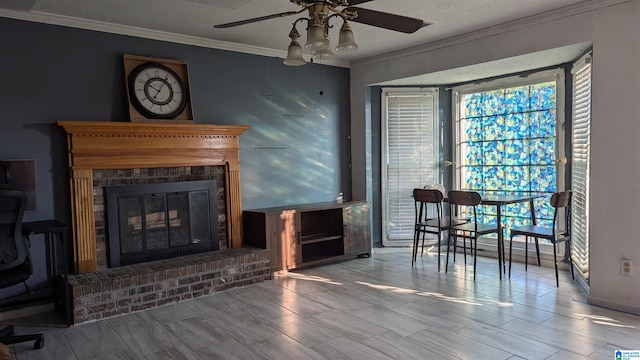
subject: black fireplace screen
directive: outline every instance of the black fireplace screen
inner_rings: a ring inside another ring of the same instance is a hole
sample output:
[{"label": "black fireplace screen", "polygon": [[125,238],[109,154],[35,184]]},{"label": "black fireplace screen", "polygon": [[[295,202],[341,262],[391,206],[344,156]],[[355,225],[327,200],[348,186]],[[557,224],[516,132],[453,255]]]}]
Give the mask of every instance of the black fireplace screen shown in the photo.
[{"label": "black fireplace screen", "polygon": [[106,187],[106,196],[110,267],[114,267],[208,251],[218,250],[216,189],[216,182],[212,180],[196,181],[118,186]]}]

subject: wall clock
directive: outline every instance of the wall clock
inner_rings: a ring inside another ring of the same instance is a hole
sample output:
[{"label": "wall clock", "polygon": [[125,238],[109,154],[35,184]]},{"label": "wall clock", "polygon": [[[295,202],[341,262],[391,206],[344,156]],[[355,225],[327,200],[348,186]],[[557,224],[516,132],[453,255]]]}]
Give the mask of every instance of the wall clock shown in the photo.
[{"label": "wall clock", "polygon": [[125,75],[125,80],[129,105],[130,121],[137,121],[194,122],[191,108],[187,66],[184,61],[131,55],[124,55]]},{"label": "wall clock", "polygon": [[184,83],[174,71],[160,63],[148,62],[137,66],[128,76],[128,81],[130,100],[136,110],[148,118],[169,119],[173,119],[183,111],[186,104],[188,93]]}]

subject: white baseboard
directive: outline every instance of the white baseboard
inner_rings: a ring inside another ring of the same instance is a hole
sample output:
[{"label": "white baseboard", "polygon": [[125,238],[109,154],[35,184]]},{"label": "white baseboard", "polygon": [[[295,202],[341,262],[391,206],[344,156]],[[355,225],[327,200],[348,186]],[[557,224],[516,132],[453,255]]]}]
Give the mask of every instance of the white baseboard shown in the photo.
[{"label": "white baseboard", "polygon": [[587,302],[592,305],[599,306],[610,309],[625,312],[636,315],[640,315],[640,306],[638,305],[624,304],[609,300],[596,297],[589,295],[587,298]]}]

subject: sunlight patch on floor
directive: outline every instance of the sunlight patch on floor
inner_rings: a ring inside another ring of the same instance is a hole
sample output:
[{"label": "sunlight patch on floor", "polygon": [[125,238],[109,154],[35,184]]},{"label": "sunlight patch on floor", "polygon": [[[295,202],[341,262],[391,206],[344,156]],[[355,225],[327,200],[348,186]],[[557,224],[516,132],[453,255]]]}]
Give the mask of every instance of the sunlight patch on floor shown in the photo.
[{"label": "sunlight patch on floor", "polygon": [[484,306],[480,303],[461,298],[447,296],[441,293],[429,292],[397,287],[393,286],[385,285],[374,284],[363,282],[356,281],[357,284],[364,285],[374,289],[381,290],[388,290],[396,293],[409,294],[414,294],[420,296],[432,297],[452,302],[467,304],[477,306]]},{"label": "sunlight patch on floor", "polygon": [[303,274],[299,273],[287,272],[288,273],[280,274],[276,274],[273,276],[278,277],[283,277],[301,280],[313,281],[335,285],[343,285],[342,283],[333,281],[329,279],[320,276],[308,275]]},{"label": "sunlight patch on floor", "polygon": [[605,316],[582,314],[575,313],[575,315],[581,316],[586,318],[592,320],[592,323],[614,327],[627,328],[637,328],[633,325],[627,325],[623,324],[618,320]]}]

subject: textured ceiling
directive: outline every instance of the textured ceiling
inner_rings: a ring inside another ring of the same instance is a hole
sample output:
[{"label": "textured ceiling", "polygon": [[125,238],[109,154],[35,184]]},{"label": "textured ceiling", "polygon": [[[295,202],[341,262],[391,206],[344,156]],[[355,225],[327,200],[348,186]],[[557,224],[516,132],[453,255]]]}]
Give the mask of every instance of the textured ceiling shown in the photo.
[{"label": "textured ceiling", "polygon": [[[288,36],[292,24],[299,16],[282,17],[226,29],[215,29],[214,25],[284,12],[299,10],[299,6],[287,0],[0,0],[0,16],[159,39],[270,56],[284,57],[290,40]],[[323,62],[329,65],[348,66],[350,62],[372,58],[397,51],[425,45],[482,30],[491,32],[516,27],[523,19],[534,16],[540,21],[563,13],[568,14],[631,0],[375,0],[358,5],[364,8],[421,19],[432,24],[412,34],[406,34],[352,22],[351,24],[359,49],[352,53],[337,55],[336,59]],[[387,82],[381,85],[431,85],[459,83],[565,63],[576,57],[591,45],[584,43],[508,59]],[[333,47],[336,43],[339,23],[332,23],[335,27],[330,32]],[[304,26],[298,26],[303,35],[300,41],[305,41]]]},{"label": "textured ceiling", "polygon": [[[297,5],[287,0],[1,0],[0,5],[0,16],[25,15],[37,15],[39,19],[53,18],[58,20],[63,19],[71,22],[75,19],[122,25],[129,27],[189,36],[201,39],[227,42],[284,52],[289,42],[288,33],[296,16],[272,19],[256,23],[225,29],[214,29],[213,25],[299,9]],[[351,23],[359,48],[357,52],[339,56],[342,60],[350,61],[367,58],[494,26],[526,17],[581,3],[593,3],[593,0],[391,0],[375,0],[358,5],[365,8],[418,18],[433,24],[411,35],[356,23]],[[331,45],[335,45],[339,24],[329,34],[334,38]]]}]

